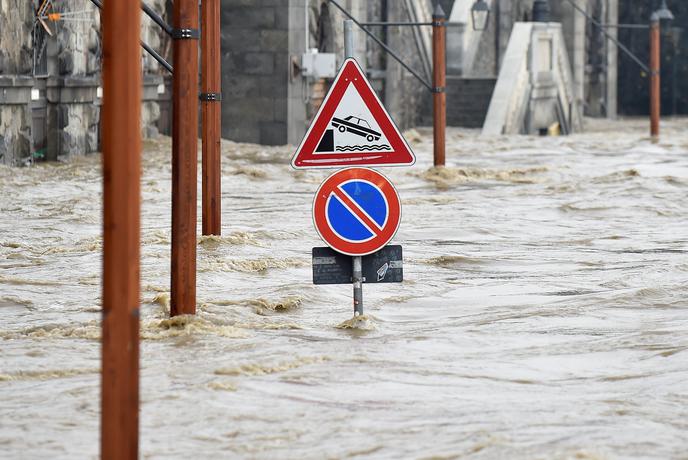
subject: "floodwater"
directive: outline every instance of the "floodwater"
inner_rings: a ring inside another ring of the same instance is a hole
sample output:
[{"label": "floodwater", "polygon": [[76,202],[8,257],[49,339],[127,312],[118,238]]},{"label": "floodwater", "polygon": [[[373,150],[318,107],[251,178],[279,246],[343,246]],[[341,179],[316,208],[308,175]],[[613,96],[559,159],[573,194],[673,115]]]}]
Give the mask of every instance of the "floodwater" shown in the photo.
[{"label": "floodwater", "polygon": [[[223,143],[223,237],[198,240],[198,316],[169,320],[170,212],[170,139],[146,143],[143,180],[141,406],[141,458],[171,458],[594,459],[688,459],[688,120],[664,122],[662,141],[651,143],[646,121],[587,121],[592,132],[568,137],[480,137],[475,130],[448,130],[448,168],[431,170],[431,133],[424,128],[407,134],[419,159],[415,167],[381,169],[398,187],[403,206],[403,223],[393,242],[404,245],[405,283],[364,286],[366,318],[352,322],[351,287],[311,285],[310,247],[322,245],[311,223],[311,198],[328,171],[293,171],[289,165],[292,148]],[[99,450],[100,219],[101,179],[98,155],[0,172],[0,458],[96,458]]]}]

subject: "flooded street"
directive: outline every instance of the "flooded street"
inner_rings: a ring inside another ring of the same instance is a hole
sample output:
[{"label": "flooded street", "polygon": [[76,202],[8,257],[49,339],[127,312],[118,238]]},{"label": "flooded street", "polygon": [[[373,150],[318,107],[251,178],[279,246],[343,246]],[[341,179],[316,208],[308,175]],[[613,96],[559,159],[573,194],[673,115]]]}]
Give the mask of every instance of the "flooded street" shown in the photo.
[{"label": "flooded street", "polygon": [[[311,280],[310,248],[321,245],[310,218],[314,190],[331,171],[294,171],[289,164],[294,149],[223,142],[223,237],[198,238],[198,316],[169,319],[171,165],[169,138],[145,143],[143,184],[141,362],[141,458],[184,458],[585,459],[688,459],[688,120],[663,122],[662,141],[651,143],[646,120],[615,122],[588,120],[588,133],[563,137],[480,137],[476,130],[448,130],[447,169],[432,170],[432,134],[427,128],[406,133],[419,161],[412,168],[380,168],[400,190],[403,219],[393,243],[404,247],[404,284],[364,285],[365,320],[352,322],[351,286],[313,286]],[[101,239],[101,159],[94,155],[22,169],[0,169],[0,458],[97,458],[99,450]]]}]

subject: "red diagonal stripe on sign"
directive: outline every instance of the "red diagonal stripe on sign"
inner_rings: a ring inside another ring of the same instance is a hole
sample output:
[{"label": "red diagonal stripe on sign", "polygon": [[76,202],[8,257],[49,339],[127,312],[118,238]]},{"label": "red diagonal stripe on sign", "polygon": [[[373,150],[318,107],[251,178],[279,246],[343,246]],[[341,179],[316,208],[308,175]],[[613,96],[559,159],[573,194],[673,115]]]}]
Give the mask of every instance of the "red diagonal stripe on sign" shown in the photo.
[{"label": "red diagonal stripe on sign", "polygon": [[378,236],[382,233],[382,228],[362,210],[360,206],[353,200],[342,190],[338,187],[335,187],[332,192],[345,206],[350,212],[373,233]]}]

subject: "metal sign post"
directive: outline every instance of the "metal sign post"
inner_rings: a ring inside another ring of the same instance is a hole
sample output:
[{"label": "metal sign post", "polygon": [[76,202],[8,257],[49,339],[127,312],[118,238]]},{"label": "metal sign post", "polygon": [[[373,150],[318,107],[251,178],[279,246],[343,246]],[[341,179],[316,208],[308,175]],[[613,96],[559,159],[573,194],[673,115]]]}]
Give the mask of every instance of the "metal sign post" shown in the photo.
[{"label": "metal sign post", "polygon": [[[354,316],[363,315],[363,304],[362,285],[364,281],[370,282],[375,277],[369,276],[364,278],[363,256],[382,251],[387,243],[393,238],[399,226],[401,217],[401,204],[397,193],[392,184],[381,174],[371,169],[363,168],[348,168],[335,173],[325,180],[316,193],[313,209],[313,218],[316,229],[323,240],[336,251],[342,254],[351,256],[351,280],[353,284],[354,308]],[[383,281],[393,259],[388,259],[374,268],[381,271],[378,277]],[[316,264],[314,259],[314,282],[317,282]],[[333,262],[336,266],[337,258]],[[332,269],[330,275],[335,273]]]},{"label": "metal sign post", "polygon": [[409,166],[415,164],[415,156],[354,58],[353,24],[358,24],[353,18],[344,22],[345,59],[332,85],[292,159],[292,167],[296,169],[346,167],[329,176],[316,191],[313,206],[313,220],[316,231],[329,248],[313,248],[313,284],[353,284],[354,318],[364,314],[362,283],[397,283],[403,281],[402,246],[388,245],[396,233],[401,219],[401,203],[395,187],[384,175],[372,169],[360,166]]},{"label": "metal sign post", "polygon": [[[363,301],[362,284],[363,280],[362,267],[362,261],[361,256],[354,256],[352,259],[352,270],[353,296],[354,316],[363,315]],[[344,25],[345,59],[354,58],[353,20],[348,19],[343,22]]]}]

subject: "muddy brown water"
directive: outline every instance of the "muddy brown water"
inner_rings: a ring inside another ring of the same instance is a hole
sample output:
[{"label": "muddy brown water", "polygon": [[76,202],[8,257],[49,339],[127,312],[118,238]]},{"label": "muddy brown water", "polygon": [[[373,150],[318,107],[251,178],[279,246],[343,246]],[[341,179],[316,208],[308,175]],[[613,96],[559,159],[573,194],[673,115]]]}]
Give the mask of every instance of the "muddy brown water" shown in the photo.
[{"label": "muddy brown water", "polygon": [[[320,244],[309,215],[314,191],[328,172],[295,172],[289,165],[292,149],[223,142],[223,236],[198,240],[198,316],[169,320],[170,139],[146,143],[143,183],[142,255],[141,458],[290,458],[653,459],[688,458],[688,120],[664,122],[661,142],[650,142],[645,121],[605,122],[588,120],[589,133],[559,138],[512,137],[483,138],[471,130],[449,129],[446,170],[431,169],[431,133],[423,128],[408,134],[419,160],[415,167],[381,169],[399,187],[404,219],[394,242],[405,247],[405,283],[364,287],[366,319],[351,322],[351,286],[312,286],[309,249]],[[100,225],[101,177],[97,155],[29,168],[0,171],[0,458],[97,458],[99,445]]]}]

